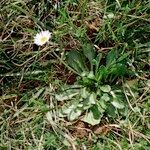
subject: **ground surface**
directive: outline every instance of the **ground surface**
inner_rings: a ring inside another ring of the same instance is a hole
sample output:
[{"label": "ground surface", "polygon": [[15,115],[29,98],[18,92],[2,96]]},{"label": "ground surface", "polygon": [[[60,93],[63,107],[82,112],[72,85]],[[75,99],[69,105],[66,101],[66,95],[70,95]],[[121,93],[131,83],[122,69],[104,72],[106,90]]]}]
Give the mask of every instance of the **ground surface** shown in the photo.
[{"label": "ground surface", "polygon": [[[113,0],[84,0],[80,1],[76,0],[42,0],[38,2],[35,0],[1,0],[0,3],[0,150],[63,150],[67,149],[74,150],[150,150],[150,57],[150,0]],[[38,46],[34,44],[34,36],[42,30],[48,30],[52,33],[52,37],[48,43],[42,46]]]}]

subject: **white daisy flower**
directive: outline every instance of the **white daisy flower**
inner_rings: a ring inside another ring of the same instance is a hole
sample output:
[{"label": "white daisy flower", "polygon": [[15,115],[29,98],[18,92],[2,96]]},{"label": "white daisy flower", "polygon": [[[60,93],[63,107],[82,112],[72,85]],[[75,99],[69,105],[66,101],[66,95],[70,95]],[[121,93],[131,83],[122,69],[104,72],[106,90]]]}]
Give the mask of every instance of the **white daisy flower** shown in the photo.
[{"label": "white daisy flower", "polygon": [[114,14],[112,13],[108,13],[106,16],[105,14],[103,18],[106,19],[110,19],[114,18]]},{"label": "white daisy flower", "polygon": [[41,46],[48,42],[51,37],[51,33],[47,30],[48,31],[41,31],[39,34],[38,32],[34,38],[34,43],[37,45]]}]

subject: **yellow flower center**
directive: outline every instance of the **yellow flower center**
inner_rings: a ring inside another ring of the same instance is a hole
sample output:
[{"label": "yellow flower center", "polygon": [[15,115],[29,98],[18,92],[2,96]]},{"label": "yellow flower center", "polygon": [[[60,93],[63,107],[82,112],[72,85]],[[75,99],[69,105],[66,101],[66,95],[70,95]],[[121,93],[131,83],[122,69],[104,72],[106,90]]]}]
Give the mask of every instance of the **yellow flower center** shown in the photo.
[{"label": "yellow flower center", "polygon": [[47,37],[43,37],[40,39],[42,43],[46,41],[47,41]]}]

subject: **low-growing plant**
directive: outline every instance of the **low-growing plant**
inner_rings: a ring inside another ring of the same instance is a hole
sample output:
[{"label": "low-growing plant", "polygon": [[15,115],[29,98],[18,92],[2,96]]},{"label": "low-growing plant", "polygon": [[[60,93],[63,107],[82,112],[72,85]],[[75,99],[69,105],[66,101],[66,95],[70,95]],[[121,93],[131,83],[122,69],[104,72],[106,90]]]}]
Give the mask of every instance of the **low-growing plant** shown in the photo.
[{"label": "low-growing plant", "polygon": [[66,60],[69,66],[76,71],[78,75],[77,80],[74,86],[70,86],[66,88],[64,88],[60,94],[57,94],[55,98],[59,101],[66,101],[62,107],[60,112],[60,116],[66,117],[70,120],[74,120],[80,117],[83,121],[88,123],[92,125],[99,124],[101,119],[104,115],[113,118],[118,116],[121,112],[122,116],[126,115],[127,109],[128,109],[123,92],[118,83],[114,84],[115,80],[131,73],[128,68],[127,65],[128,58],[127,58],[129,54],[127,53],[120,56],[119,55],[115,49],[111,50],[107,55],[105,60],[102,53],[97,53],[91,45],[89,44],[83,46],[83,52],[76,51],[72,51],[68,52],[66,56]]}]

